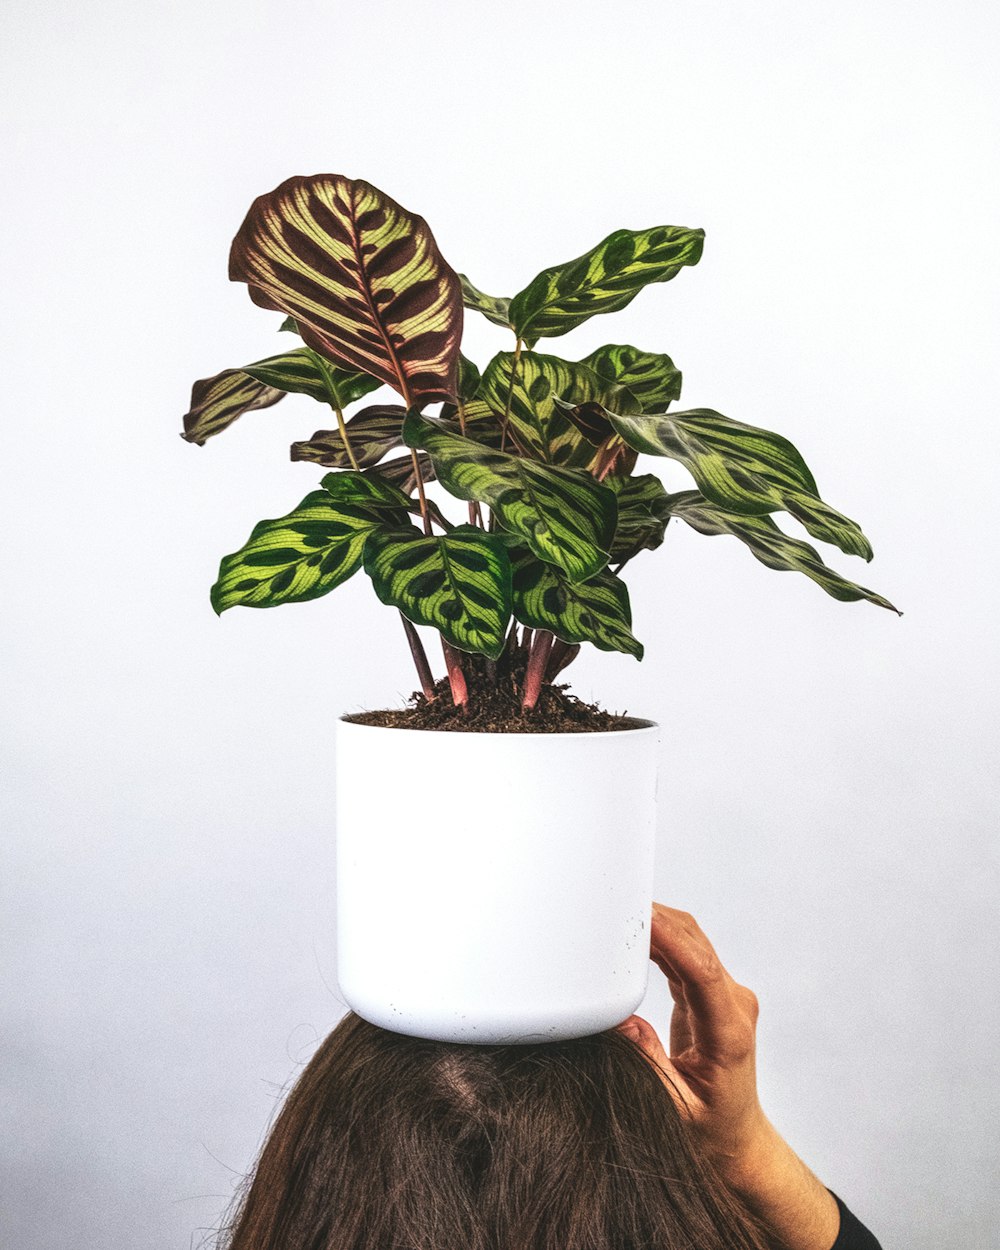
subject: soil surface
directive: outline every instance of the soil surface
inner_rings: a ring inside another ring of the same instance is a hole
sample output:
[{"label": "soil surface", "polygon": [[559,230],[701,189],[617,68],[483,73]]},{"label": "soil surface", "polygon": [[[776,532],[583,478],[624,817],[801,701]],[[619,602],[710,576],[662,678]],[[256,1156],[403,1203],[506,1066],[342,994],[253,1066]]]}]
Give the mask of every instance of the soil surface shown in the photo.
[{"label": "soil surface", "polygon": [[393,728],[490,733],[532,733],[603,732],[632,729],[645,722],[623,714],[610,713],[569,693],[566,685],[544,684],[536,707],[528,712],[522,711],[520,689],[523,672],[519,665],[492,667],[483,657],[464,655],[463,660],[470,699],[464,708],[455,706],[447,677],[443,678],[434,686],[434,700],[428,700],[420,690],[411,695],[406,708],[370,711],[344,716],[348,722]]}]

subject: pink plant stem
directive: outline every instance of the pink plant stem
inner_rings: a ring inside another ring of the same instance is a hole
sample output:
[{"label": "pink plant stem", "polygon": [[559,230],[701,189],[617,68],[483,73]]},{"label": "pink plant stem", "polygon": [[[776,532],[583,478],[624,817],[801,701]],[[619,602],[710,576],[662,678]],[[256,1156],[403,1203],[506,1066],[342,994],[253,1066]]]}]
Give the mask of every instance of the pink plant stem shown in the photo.
[{"label": "pink plant stem", "polygon": [[455,706],[462,709],[463,713],[467,713],[468,693],[465,677],[458,652],[442,636],[442,649],[447,667],[453,702]]},{"label": "pink plant stem", "polygon": [[534,636],[529,654],[522,699],[522,710],[531,711],[537,704],[554,639],[551,631],[537,630]]},{"label": "pink plant stem", "polygon": [[433,678],[424,648],[414,626],[401,612],[400,617],[403,624],[411,652],[418,674],[424,696],[428,702],[433,702],[435,698]]}]

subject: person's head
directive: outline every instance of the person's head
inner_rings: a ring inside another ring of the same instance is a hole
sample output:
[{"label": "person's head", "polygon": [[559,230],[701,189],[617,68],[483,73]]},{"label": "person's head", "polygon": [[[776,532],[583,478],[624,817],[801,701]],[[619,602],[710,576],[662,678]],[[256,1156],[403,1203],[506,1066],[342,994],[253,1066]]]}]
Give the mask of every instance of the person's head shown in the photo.
[{"label": "person's head", "polygon": [[223,1243],[227,1250],[618,1250],[691,1248],[702,1250],[761,1250],[765,1244],[751,1219],[701,1156],[644,1044],[615,1029],[576,1040],[526,1045],[467,1045],[429,1041],[389,1032],[348,1013],[321,1046],[286,1099]]}]

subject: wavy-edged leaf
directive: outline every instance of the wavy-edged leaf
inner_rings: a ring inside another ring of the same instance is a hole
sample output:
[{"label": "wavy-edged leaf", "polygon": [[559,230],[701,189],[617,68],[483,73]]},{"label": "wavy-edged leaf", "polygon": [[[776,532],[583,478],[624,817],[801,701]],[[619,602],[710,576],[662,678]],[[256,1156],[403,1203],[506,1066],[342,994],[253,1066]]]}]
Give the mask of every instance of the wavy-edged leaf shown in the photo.
[{"label": "wavy-edged leaf", "polygon": [[447,641],[461,650],[482,653],[496,660],[503,649],[511,611],[511,566],[506,546],[492,535],[472,526],[463,524],[442,535],[426,536],[414,527],[373,529],[367,537],[363,562],[381,601],[400,609],[409,620],[438,629]]},{"label": "wavy-edged leaf", "polygon": [[781,571],[799,571],[814,581],[833,597],[842,601],[866,600],[876,605],[903,614],[881,595],[847,580],[826,565],[817,551],[804,541],[785,535],[768,515],[750,516],[729,512],[706,499],[696,490],[669,495],[671,515],[680,518],[700,533],[707,535],[730,534],[744,543],[755,557],[769,568]]},{"label": "wavy-edged leaf", "polygon": [[527,287],[512,298],[508,307],[510,323],[517,335],[530,347],[540,338],[564,335],[597,313],[614,312],[626,306],[646,284],[671,280],[684,266],[696,264],[701,256],[704,237],[703,230],[669,226],[659,226],[637,231],[617,229],[584,255],[541,272]]},{"label": "wavy-edged leaf", "polygon": [[472,401],[477,396],[481,381],[481,372],[475,363],[460,353],[459,358],[458,381],[458,399],[464,402]]},{"label": "wavy-edged leaf", "polygon": [[644,648],[631,632],[631,611],[627,587],[623,581],[607,569],[585,581],[572,583],[556,567],[538,560],[523,550],[514,556],[513,575],[513,613],[517,620],[530,628],[548,630],[568,644],[590,642],[601,650],[625,652],[641,660]]},{"label": "wavy-edged leaf", "polygon": [[514,353],[500,352],[493,357],[484,371],[480,393],[483,400],[499,413],[506,412],[509,394],[509,429],[526,453],[548,464],[577,468],[588,468],[594,457],[594,448],[563,410],[561,403],[575,406],[597,400],[624,412],[639,412],[638,402],[628,393],[604,381],[585,364],[565,361],[558,357],[524,350],[518,359]]},{"label": "wavy-edged leaf", "polygon": [[209,438],[225,429],[245,412],[271,406],[284,398],[284,391],[260,382],[249,376],[245,370],[228,369],[212,377],[195,382],[192,389],[190,410],[184,416],[182,438],[201,447]]},{"label": "wavy-edged leaf", "polygon": [[[374,466],[390,451],[402,445],[402,424],[407,410],[400,405],[373,405],[360,411],[344,423],[351,450],[359,467],[363,469]],[[351,458],[339,429],[316,431],[309,440],[297,441],[291,445],[291,460],[306,461],[332,468],[351,468]]]},{"label": "wavy-edged leaf", "polygon": [[370,374],[400,391],[408,407],[455,397],[463,309],[459,278],[444,260],[424,219],[410,213],[370,183],[333,174],[291,178],[254,201],[234,240],[230,254],[229,277],[247,284],[252,300],[260,306],[289,313],[305,343],[341,367]]},{"label": "wavy-edged leaf", "polygon": [[317,400],[342,409],[383,385],[380,379],[358,371],[345,369],[333,364],[309,347],[304,347],[244,367],[246,372],[257,380],[287,392],[304,393]]},{"label": "wavy-edged leaf", "polygon": [[658,477],[648,474],[634,477],[606,479],[607,484],[616,491],[618,499],[618,519],[611,551],[611,563],[624,563],[644,549],[654,550],[662,544],[667,523],[670,517],[670,498]]},{"label": "wavy-edged leaf", "polygon": [[509,318],[510,299],[490,296],[481,291],[473,285],[466,275],[459,274],[463,301],[466,306],[482,313],[489,321],[508,329],[512,328]]},{"label": "wavy-edged leaf", "polygon": [[327,489],[309,493],[294,510],[283,517],[259,522],[242,548],[222,559],[218,579],[211,591],[211,604],[218,614],[235,605],[262,608],[309,600],[325,595],[353,575],[362,564],[364,544],[369,532],[376,526],[408,524],[406,510],[388,505],[384,492],[375,487],[366,503],[333,498]]},{"label": "wavy-edged leaf", "polygon": [[627,444],[639,452],[673,458],[686,466],[704,496],[726,510],[751,516],[784,510],[795,516],[812,536],[836,545],[844,552],[872,559],[872,548],[857,523],[837,512],[818,497],[815,480],[796,448],[787,439],[772,432],[731,420],[712,410],[700,409],[688,411],[635,416],[607,413],[610,423]]},{"label": "wavy-edged leaf", "polygon": [[457,498],[488,503],[502,526],[520,535],[539,559],[558,565],[573,582],[591,577],[606,565],[614,532],[617,512],[616,495],[586,473],[544,465],[492,449],[446,430],[440,423],[411,411],[406,417],[403,433],[407,446],[423,448],[432,458],[438,479]]},{"label": "wavy-edged leaf", "polygon": [[668,355],[644,352],[630,345],[607,344],[597,349],[579,362],[589,368],[607,383],[627,388],[636,399],[642,412],[654,412],[666,408],[669,403],[678,399],[681,393],[682,375]]}]

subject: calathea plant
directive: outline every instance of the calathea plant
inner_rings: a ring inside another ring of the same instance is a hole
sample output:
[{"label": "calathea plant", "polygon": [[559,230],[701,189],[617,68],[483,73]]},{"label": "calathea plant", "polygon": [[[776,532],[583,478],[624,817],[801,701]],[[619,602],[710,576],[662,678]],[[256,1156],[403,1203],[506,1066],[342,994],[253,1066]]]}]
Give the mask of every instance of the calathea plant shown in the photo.
[{"label": "calathea plant", "polygon": [[[280,329],[295,333],[303,345],[195,383],[182,437],[200,446],[251,410],[269,407],[291,392],[309,395],[331,413],[327,427],[292,445],[291,457],[333,470],[285,516],[258,523],[241,549],[224,557],[210,598],[217,613],[234,606],[270,607],[324,596],[363,568],[381,601],[399,610],[426,700],[435,699],[435,682],[416,625],[431,627],[441,635],[452,700],[460,708],[487,695],[503,673],[517,673],[520,704],[526,712],[586,643],[641,658],[622,569],[639,554],[661,546],[668,521],[677,518],[704,535],[731,534],[771,569],[801,571],[837,599],[893,605],[830,569],[812,546],[779,530],[771,514],[787,511],[814,537],[867,560],[873,551],[858,525],[823,502],[804,459],[786,438],[706,409],[674,411],[682,377],[669,355],[608,343],[576,361],[535,350],[540,340],[562,337],[592,317],[622,309],[648,284],[668,281],[702,256],[703,231],[673,226],[615,231],[584,255],[545,270],[510,299],[487,296],[445,262],[426,223],[367,182],[334,175],[290,178],[254,202],[231,247],[229,277],[246,284],[256,305],[286,314]],[[461,353],[464,306],[513,333],[513,350],[498,352],[481,370]],[[691,474],[695,488],[669,493],[655,475],[635,472],[639,453],[678,460]],[[424,488],[434,479],[467,508],[458,522],[446,517]],[[400,402],[353,407],[384,384],[399,394]]]}]

